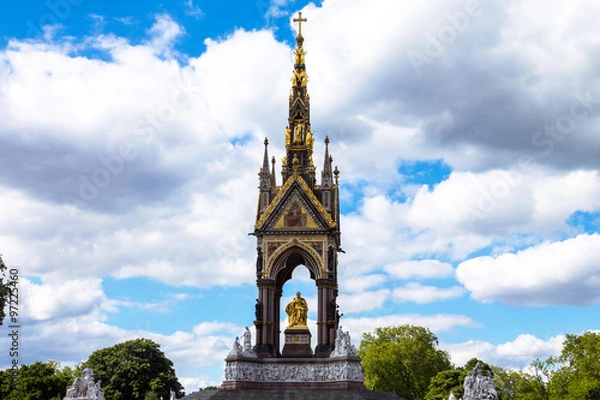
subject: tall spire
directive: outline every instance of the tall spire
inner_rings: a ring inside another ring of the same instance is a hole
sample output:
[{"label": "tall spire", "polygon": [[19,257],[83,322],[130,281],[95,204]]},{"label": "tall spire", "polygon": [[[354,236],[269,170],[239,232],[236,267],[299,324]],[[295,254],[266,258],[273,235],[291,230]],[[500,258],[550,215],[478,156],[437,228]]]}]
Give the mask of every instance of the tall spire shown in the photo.
[{"label": "tall spire", "polygon": [[297,48],[294,51],[294,69],[292,77],[292,85],[289,100],[289,108],[288,125],[285,131],[286,159],[285,157],[282,173],[284,181],[293,174],[294,168],[292,161],[297,158],[298,162],[296,166],[298,172],[307,182],[311,188],[314,184],[315,167],[312,160],[313,144],[313,136],[310,124],[310,99],[307,89],[307,84],[308,78],[306,73],[305,56],[305,52],[303,47],[304,39],[302,35],[302,23],[308,20],[302,17],[302,13],[299,12],[298,17],[292,20],[299,23],[298,32],[296,39]]},{"label": "tall spire", "polygon": [[263,165],[259,172],[260,182],[260,190],[269,190],[272,184],[272,179],[269,166],[268,147],[269,143],[267,138],[265,138],[264,143],[265,148],[264,152],[264,156]]},{"label": "tall spire", "polygon": [[321,184],[322,188],[326,189],[330,189],[333,184],[333,179],[331,166],[333,158],[329,154],[328,146],[330,142],[328,136],[326,136],[325,141],[325,152],[323,169],[321,177]]}]

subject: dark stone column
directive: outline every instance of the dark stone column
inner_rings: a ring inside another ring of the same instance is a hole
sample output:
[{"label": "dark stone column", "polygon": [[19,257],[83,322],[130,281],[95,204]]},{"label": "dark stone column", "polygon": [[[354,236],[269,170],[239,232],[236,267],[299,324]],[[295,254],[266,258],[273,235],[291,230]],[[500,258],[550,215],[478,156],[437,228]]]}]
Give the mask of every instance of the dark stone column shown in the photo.
[{"label": "dark stone column", "polygon": [[275,341],[274,340],[275,320],[274,316],[276,299],[275,298],[275,286],[273,280],[263,279],[257,279],[257,285],[260,291],[255,313],[257,318],[255,322],[256,332],[256,343],[254,350],[258,357],[264,358],[275,357],[276,353]]},{"label": "dark stone column", "polygon": [[332,326],[335,326],[335,313],[332,314],[332,305],[335,312],[335,281],[328,279],[317,279],[317,284],[319,296],[318,301],[318,319],[317,323],[318,329],[318,342],[315,351],[315,356],[321,358],[328,357],[333,350],[335,341],[335,335],[332,339],[331,334]]}]

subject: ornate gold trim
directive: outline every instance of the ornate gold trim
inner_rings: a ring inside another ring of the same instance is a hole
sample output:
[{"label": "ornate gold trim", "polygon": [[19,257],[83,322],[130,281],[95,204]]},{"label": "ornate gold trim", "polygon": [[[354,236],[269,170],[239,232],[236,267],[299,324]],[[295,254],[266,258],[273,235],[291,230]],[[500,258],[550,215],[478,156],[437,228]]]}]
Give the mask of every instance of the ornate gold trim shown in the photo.
[{"label": "ornate gold trim", "polygon": [[271,214],[273,210],[278,204],[283,196],[287,193],[288,189],[292,186],[293,182],[298,182],[313,204],[324,218],[329,228],[334,228],[338,225],[331,217],[306,183],[303,178],[296,175],[287,180],[278,192],[276,196],[265,210],[258,221],[255,224],[255,229],[259,229],[264,224],[266,220]]}]

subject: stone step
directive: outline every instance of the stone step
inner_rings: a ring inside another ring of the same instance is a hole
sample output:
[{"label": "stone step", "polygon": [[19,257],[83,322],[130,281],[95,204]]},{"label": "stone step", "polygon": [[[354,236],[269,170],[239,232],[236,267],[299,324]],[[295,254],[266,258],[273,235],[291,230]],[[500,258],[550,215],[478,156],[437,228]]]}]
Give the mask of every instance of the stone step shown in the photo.
[{"label": "stone step", "polygon": [[395,394],[381,392],[350,390],[323,390],[295,389],[292,390],[222,390],[211,392],[195,392],[183,398],[183,400],[404,400]]}]

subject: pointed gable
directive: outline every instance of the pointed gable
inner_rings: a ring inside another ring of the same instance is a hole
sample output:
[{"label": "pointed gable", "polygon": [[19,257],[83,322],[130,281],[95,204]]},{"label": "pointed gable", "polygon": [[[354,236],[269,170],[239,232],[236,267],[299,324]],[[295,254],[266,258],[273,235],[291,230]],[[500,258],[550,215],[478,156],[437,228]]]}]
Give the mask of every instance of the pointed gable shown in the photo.
[{"label": "pointed gable", "polygon": [[336,227],[336,223],[331,217],[302,178],[296,175],[287,180],[268,207],[255,224],[255,230],[293,231],[304,230],[312,231],[317,230],[321,231],[330,229]]}]

